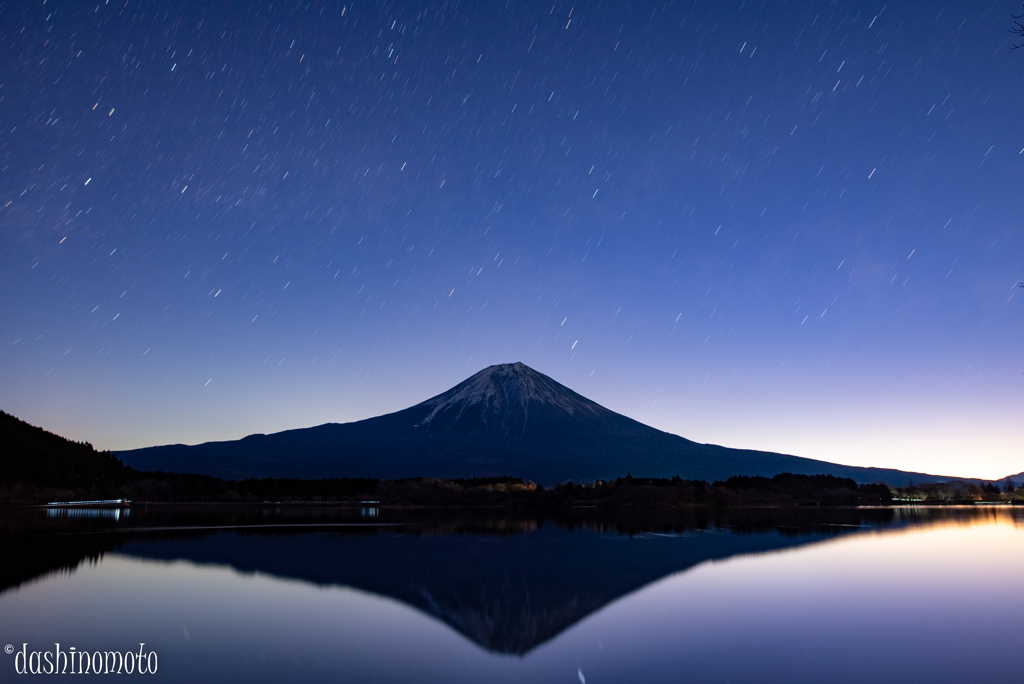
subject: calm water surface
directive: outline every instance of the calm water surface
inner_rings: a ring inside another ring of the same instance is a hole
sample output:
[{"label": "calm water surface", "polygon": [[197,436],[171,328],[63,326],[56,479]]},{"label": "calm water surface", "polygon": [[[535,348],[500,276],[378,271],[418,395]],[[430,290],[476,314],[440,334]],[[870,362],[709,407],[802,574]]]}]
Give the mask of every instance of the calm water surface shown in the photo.
[{"label": "calm water surface", "polygon": [[[130,513],[21,510],[0,512],[0,643],[42,651],[55,648],[100,651],[152,650],[158,654],[158,674],[164,681],[499,682],[908,682],[1021,681],[1024,664],[1024,511],[1007,508],[876,509],[703,511],[652,515],[576,511],[555,515],[271,507],[131,508]],[[14,654],[0,654],[0,681],[19,681]]]}]

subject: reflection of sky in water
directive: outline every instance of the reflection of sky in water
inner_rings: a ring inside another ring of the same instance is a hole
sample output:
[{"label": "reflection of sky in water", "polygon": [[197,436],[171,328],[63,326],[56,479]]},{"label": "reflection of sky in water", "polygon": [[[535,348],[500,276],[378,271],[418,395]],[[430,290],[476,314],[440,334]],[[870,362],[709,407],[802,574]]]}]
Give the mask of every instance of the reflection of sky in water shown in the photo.
[{"label": "reflection of sky in water", "polygon": [[1015,656],[1024,644],[1024,629],[1014,617],[1024,605],[1021,588],[1021,569],[1024,565],[1024,535],[1005,519],[1004,524],[915,528],[847,537],[787,551],[706,564],[657,583],[613,605],[568,635],[601,671],[622,682],[629,675],[631,662],[660,663],[666,680],[674,662],[681,678],[699,681],[974,681],[1019,676],[1021,665]]},{"label": "reflection of sky in water", "polygon": [[[1024,536],[1008,516],[983,520],[868,532],[777,552],[709,562],[663,579],[610,604],[523,656],[490,654],[443,623],[394,600],[343,587],[318,585],[217,566],[143,560],[115,553],[0,595],[2,642],[42,647],[55,641],[88,649],[127,649],[143,640],[160,655],[160,675],[172,681],[578,681],[578,668],[590,683],[606,681],[918,681],[1017,680],[1024,633],[1018,617],[1024,605],[1021,576],[1024,565]],[[14,678],[11,656],[0,656],[0,682]]]}]

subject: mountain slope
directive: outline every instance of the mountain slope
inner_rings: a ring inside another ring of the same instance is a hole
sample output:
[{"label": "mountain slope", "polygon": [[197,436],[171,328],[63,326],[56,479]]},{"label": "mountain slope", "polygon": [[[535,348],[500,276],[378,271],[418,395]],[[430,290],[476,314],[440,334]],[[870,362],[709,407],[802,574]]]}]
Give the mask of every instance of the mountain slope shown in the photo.
[{"label": "mountain slope", "polygon": [[250,477],[367,477],[394,478],[424,476],[447,478],[510,475],[549,484],[565,481],[584,482],[626,475],[714,480],[736,475],[833,474],[865,483],[879,480],[898,485],[951,479],[887,469],[858,468],[780,454],[699,444],[645,425],[602,407],[521,363],[490,366],[446,392],[402,411],[352,423],[332,424],[191,446],[173,445],[119,452],[125,463],[137,469],[203,473],[227,479]]}]

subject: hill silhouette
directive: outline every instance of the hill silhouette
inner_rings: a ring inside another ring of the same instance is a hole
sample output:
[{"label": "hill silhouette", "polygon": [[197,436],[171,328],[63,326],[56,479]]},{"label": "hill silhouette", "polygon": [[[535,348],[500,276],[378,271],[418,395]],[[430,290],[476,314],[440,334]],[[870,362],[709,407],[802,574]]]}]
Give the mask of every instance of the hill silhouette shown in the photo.
[{"label": "hill silhouette", "polygon": [[28,424],[0,410],[0,483],[16,483],[82,491],[105,490],[125,482],[125,468],[121,461],[109,451],[99,452],[88,442],[75,442]]}]

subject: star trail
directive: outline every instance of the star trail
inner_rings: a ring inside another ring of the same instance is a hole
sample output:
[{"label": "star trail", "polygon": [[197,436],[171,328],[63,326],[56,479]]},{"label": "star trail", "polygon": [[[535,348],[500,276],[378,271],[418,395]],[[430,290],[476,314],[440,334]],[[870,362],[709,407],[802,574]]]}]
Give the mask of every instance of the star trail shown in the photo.
[{"label": "star trail", "polygon": [[692,2],[182,2],[36,0],[0,3],[0,402],[6,412],[104,450],[198,442],[369,417],[422,402],[488,365],[520,360],[613,410],[697,441],[769,450],[839,462],[994,478],[1024,469],[1024,262],[1020,227],[1024,196],[1024,51],[1011,51],[1014,3]]}]

